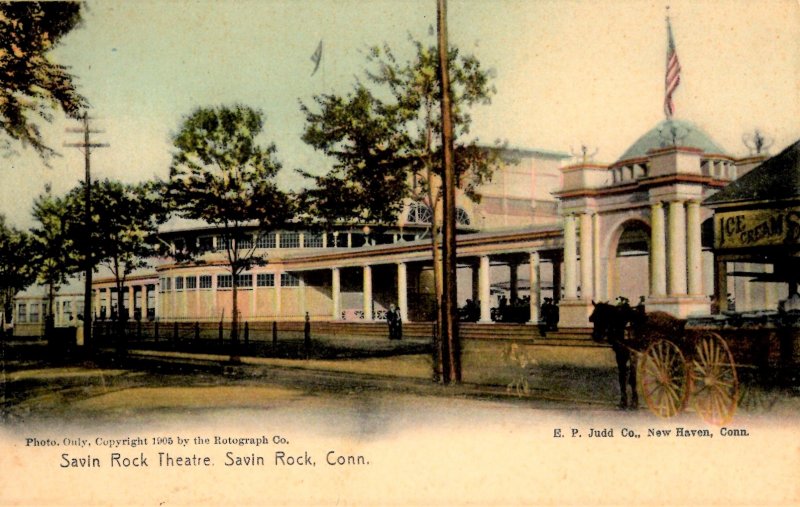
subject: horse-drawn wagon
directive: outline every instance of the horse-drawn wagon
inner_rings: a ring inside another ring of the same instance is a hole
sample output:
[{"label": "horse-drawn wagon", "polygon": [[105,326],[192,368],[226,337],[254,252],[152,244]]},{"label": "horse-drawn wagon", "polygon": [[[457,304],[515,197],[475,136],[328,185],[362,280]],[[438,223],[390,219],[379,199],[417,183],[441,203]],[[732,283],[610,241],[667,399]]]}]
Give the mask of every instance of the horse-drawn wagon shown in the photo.
[{"label": "horse-drawn wagon", "polygon": [[[797,363],[797,346],[800,333],[800,316],[786,313],[744,315],[730,314],[679,320],[664,312],[644,313],[628,306],[597,303],[590,319],[594,325],[593,338],[598,341],[608,340],[615,352],[618,366],[621,395],[620,405],[624,408],[638,405],[637,387],[641,388],[645,403],[652,412],[663,417],[672,417],[691,405],[702,418],[711,424],[724,425],[734,416],[739,399],[739,378],[736,368],[745,365],[762,373],[779,368],[789,367]],[[631,390],[630,404],[627,394],[628,386]]]}]

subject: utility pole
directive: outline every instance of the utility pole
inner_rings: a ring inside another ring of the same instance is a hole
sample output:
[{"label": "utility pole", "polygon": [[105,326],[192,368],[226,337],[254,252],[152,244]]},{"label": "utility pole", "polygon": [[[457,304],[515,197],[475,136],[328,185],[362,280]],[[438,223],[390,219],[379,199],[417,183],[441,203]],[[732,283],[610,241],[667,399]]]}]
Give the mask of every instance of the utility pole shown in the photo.
[{"label": "utility pole", "polygon": [[443,164],[443,287],[441,311],[442,315],[441,343],[442,349],[444,383],[461,383],[460,349],[457,306],[457,282],[456,229],[455,224],[456,220],[455,191],[456,181],[453,160],[453,132],[450,90],[449,65],[446,18],[446,0],[437,0],[437,24],[441,101]]},{"label": "utility pole", "polygon": [[91,234],[92,230],[91,215],[91,183],[90,156],[93,148],[108,147],[108,143],[91,143],[90,134],[102,132],[90,129],[88,113],[84,112],[82,120],[84,128],[69,128],[67,132],[84,134],[83,142],[77,143],[64,143],[65,147],[75,147],[81,149],[85,156],[85,213],[84,217],[85,225],[84,251],[85,273],[84,309],[83,313],[84,325],[84,346],[90,349],[93,345],[92,340],[92,255]]}]

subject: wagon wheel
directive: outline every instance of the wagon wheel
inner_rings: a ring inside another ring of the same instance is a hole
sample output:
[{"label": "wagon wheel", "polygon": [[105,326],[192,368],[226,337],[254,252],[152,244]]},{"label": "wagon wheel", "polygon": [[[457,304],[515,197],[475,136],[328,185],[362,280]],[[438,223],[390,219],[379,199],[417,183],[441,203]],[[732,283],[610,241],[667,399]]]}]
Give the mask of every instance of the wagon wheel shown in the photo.
[{"label": "wagon wheel", "polygon": [[723,425],[730,421],[734,414],[738,403],[738,382],[733,357],[725,341],[718,335],[714,333],[706,333],[698,339],[695,346],[695,356],[692,362],[692,404],[695,409],[706,422],[717,425]]},{"label": "wagon wheel", "polygon": [[667,418],[676,415],[684,408],[688,393],[689,373],[685,359],[679,348],[672,342],[665,340],[657,340],[648,347],[642,356],[639,363],[639,374],[645,401],[649,409],[658,416]]}]

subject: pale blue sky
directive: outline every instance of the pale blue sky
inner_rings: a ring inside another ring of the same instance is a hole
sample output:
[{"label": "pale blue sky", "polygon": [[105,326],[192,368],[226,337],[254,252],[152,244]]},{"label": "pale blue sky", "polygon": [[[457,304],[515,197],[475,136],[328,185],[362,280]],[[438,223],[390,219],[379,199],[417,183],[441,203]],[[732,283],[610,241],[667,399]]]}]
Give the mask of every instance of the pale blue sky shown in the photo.
[{"label": "pale blue sky", "polygon": [[[267,117],[264,139],[276,143],[284,169],[281,179],[287,185],[298,185],[293,168],[324,171],[328,163],[299,139],[304,123],[297,101],[309,103],[316,92],[347,92],[364,67],[364,48],[387,41],[402,54],[408,50],[407,33],[424,38],[435,19],[435,0],[416,1],[176,1],[90,1],[83,27],[70,35],[58,51],[58,60],[70,66],[82,91],[92,104],[97,127],[106,131],[97,138],[112,145],[93,156],[93,175],[132,181],[167,175],[170,158],[170,138],[184,116],[196,106],[239,102],[261,109]],[[597,161],[612,162],[637,138],[663,118],[662,105],[666,38],[663,1],[575,1],[449,0],[450,42],[473,54],[496,73],[494,104],[475,110],[473,134],[486,142],[501,138],[516,146],[569,152],[583,144],[598,150]],[[746,155],[741,135],[758,127],[774,140],[773,153],[800,137],[800,9],[797,0],[732,1],[670,1],[674,34],[682,69],[682,82],[675,95],[676,117],[694,121],[733,156]],[[66,124],[60,120],[45,130],[47,142],[63,153],[47,170],[28,150],[4,159],[0,167],[0,210],[17,226],[29,227],[32,200],[49,181],[59,194],[83,178],[82,154],[61,145],[77,139],[63,134]],[[311,56],[321,38],[324,42],[322,66],[313,78]]]}]

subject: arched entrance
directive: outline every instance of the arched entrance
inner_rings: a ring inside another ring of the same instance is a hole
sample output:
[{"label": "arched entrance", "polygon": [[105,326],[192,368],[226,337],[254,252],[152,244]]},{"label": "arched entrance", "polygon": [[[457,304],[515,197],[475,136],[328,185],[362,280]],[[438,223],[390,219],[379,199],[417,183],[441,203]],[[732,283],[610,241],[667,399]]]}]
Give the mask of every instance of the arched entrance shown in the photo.
[{"label": "arched entrance", "polygon": [[621,225],[618,230],[616,244],[612,244],[612,253],[609,274],[609,287],[608,296],[612,301],[621,296],[629,299],[632,304],[636,304],[641,296],[647,296],[649,292],[650,238],[650,226],[644,222],[639,220],[629,220]]}]

